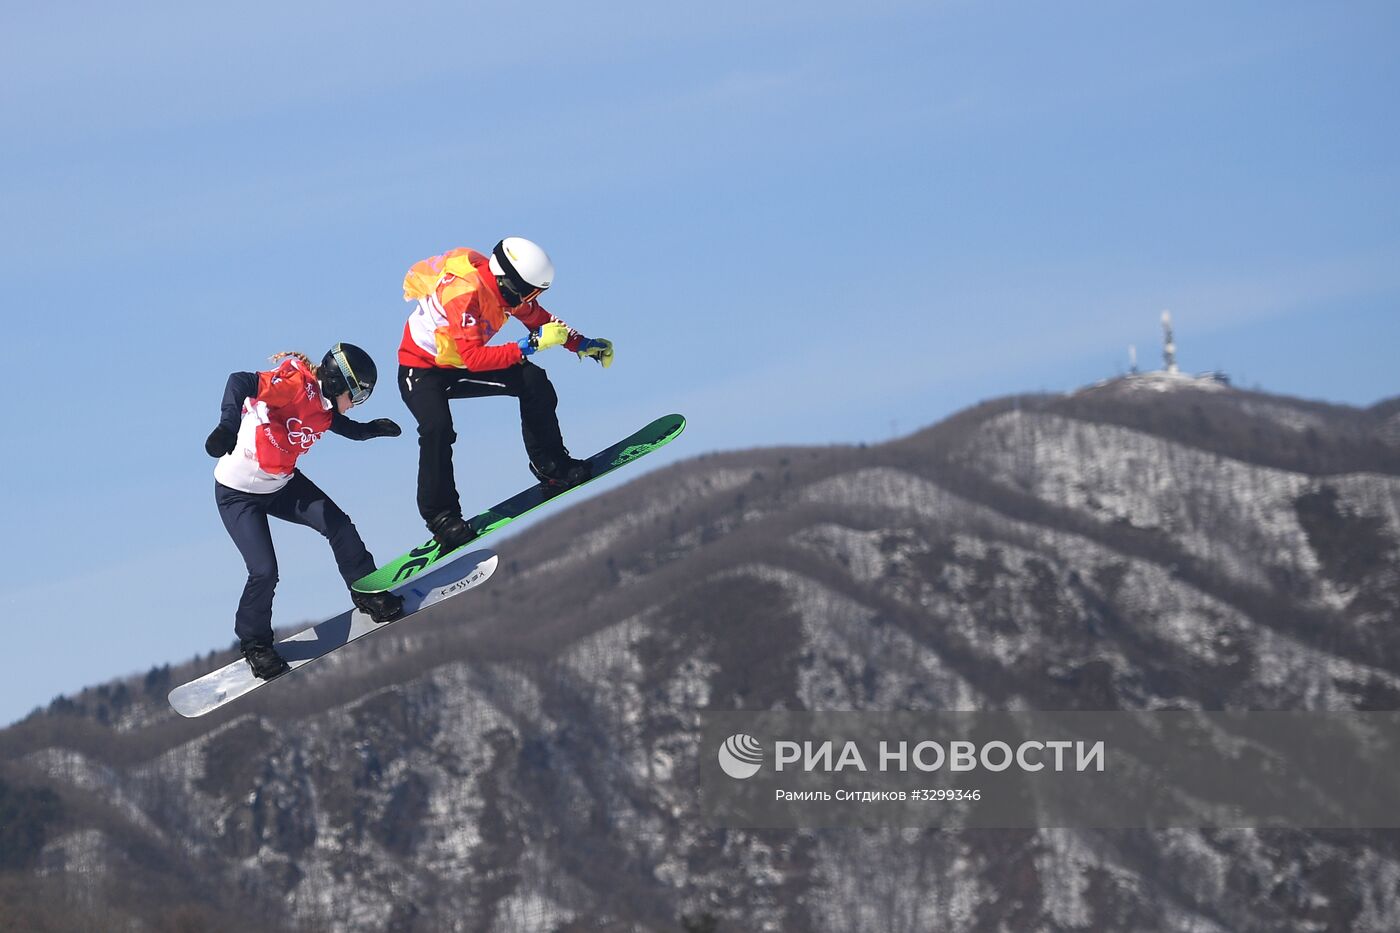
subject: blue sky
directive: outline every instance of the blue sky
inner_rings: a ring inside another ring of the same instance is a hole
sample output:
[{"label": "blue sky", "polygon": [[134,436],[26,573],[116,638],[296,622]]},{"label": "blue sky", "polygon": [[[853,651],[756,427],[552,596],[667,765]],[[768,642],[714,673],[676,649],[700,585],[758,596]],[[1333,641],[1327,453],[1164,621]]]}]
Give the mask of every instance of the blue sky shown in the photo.
[{"label": "blue sky", "polygon": [[[661,412],[684,411],[692,426],[659,460],[758,444],[872,441],[917,428],[988,395],[1079,386],[1124,368],[1128,343],[1155,361],[1159,311],[1175,312],[1182,363],[1284,393],[1366,405],[1398,392],[1394,354],[1400,343],[1399,7],[1385,3],[896,3],[533,4],[523,17],[507,5],[422,4],[372,12],[332,3],[138,4],[62,3],[11,5],[0,15],[0,277],[10,439],[0,466],[4,558],[17,572],[4,597],[9,664],[0,692],[0,723],[16,719],[60,693],[229,643],[243,569],[212,504],[211,462],[202,451],[226,375],[293,347],[318,356],[337,339],[361,344],[389,371],[406,313],[399,286],[408,264],[456,245],[486,248],[507,233],[545,243],[559,270],[545,305],[587,334],[615,340],[618,364],[606,372],[564,354],[541,357],[559,387],[566,438],[576,453],[593,450]],[[381,560],[424,537],[414,509],[412,420],[388,384],[360,413],[399,419],[407,436],[358,444],[328,436],[302,464],[347,509]],[[487,506],[527,480],[512,402],[457,403],[459,467],[475,477],[466,502]],[[338,612],[346,602],[327,547],[312,532],[275,529],[282,569],[276,620],[284,626]]]}]

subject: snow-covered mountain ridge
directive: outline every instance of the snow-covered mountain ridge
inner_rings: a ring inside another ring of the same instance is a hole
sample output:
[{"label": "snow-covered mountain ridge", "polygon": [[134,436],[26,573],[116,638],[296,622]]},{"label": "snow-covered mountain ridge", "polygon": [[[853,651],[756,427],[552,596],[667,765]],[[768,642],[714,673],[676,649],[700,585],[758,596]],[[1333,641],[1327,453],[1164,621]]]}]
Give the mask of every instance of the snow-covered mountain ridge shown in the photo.
[{"label": "snow-covered mountain ridge", "polygon": [[1400,402],[1354,410],[1182,380],[1164,387],[1134,376],[1066,396],[1020,397],[985,403],[911,436],[878,446],[758,450],[701,456],[652,473],[497,543],[503,569],[478,593],[349,650],[206,721],[181,721],[164,706],[164,691],[217,658],[82,692],[0,734],[0,803],[20,801],[10,861],[0,864],[0,903],[44,929],[101,911],[114,928],[247,928],[451,930],[1382,930],[1400,928],[1400,838],[1393,833],[988,831],[758,832],[708,830],[696,810],[697,709],[1173,708],[1390,709],[1400,706]]}]

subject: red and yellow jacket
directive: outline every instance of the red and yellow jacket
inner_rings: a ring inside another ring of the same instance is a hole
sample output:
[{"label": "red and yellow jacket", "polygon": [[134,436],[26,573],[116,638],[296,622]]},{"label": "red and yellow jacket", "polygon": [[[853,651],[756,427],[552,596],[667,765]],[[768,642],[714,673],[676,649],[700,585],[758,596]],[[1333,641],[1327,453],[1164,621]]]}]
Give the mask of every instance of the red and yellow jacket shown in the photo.
[{"label": "red and yellow jacket", "polygon": [[[417,307],[407,319],[398,355],[400,364],[416,368],[460,368],[481,372],[505,368],[522,362],[523,354],[517,343],[486,346],[512,315],[532,330],[557,319],[533,300],[514,308],[507,307],[489,267],[489,257],[470,249],[457,248],[414,264],[404,278],[404,301],[417,301]],[[571,328],[565,348],[576,351],[584,337]]]}]

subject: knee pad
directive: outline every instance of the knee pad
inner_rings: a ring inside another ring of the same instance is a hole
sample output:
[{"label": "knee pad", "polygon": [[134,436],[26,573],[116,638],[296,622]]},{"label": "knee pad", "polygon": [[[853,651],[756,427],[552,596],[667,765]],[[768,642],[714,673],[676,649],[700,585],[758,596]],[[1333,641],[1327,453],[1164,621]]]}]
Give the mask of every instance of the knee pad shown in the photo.
[{"label": "knee pad", "polygon": [[443,442],[449,446],[455,444],[457,437],[455,430],[449,429],[445,431],[420,425],[418,433],[421,446],[427,447],[439,442]]},{"label": "knee pad", "polygon": [[248,568],[248,583],[275,587],[279,578],[278,567],[274,564],[270,566]]},{"label": "knee pad", "polygon": [[348,526],[353,526],[351,519],[341,508],[333,504],[328,504],[325,510],[324,518],[325,536],[330,537],[340,530]]}]

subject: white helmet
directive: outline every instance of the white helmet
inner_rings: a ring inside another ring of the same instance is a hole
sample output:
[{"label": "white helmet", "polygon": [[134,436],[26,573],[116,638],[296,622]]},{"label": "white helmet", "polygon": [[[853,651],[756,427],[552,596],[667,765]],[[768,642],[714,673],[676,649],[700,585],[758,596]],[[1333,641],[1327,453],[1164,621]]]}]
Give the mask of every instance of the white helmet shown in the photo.
[{"label": "white helmet", "polygon": [[503,297],[513,304],[519,304],[529,300],[551,285],[554,277],[554,265],[542,248],[532,241],[524,238],[511,236],[500,241],[493,249],[489,264],[491,270],[502,290]]}]

